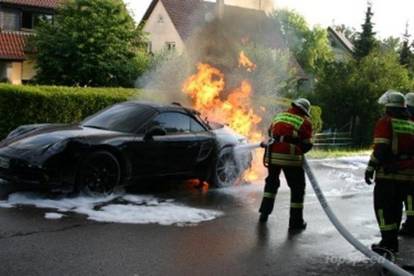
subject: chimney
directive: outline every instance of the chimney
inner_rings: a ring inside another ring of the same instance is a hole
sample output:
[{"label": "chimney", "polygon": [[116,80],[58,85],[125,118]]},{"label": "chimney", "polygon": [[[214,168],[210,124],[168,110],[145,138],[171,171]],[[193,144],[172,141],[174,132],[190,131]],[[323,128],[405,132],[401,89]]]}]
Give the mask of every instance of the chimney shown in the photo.
[{"label": "chimney", "polygon": [[220,19],[222,19],[224,16],[224,6],[225,8],[224,0],[216,0],[217,17]]}]

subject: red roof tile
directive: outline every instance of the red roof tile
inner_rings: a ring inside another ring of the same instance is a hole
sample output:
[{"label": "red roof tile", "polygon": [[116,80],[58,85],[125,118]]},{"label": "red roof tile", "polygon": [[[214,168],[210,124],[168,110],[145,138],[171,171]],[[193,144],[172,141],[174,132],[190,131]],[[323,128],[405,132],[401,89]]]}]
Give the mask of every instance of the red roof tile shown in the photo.
[{"label": "red roof tile", "polygon": [[0,3],[5,3],[9,4],[26,6],[44,8],[53,9],[57,8],[58,5],[61,0],[0,0]]},{"label": "red roof tile", "polygon": [[25,60],[25,46],[28,38],[30,34],[19,32],[0,32],[0,59],[15,60]]}]

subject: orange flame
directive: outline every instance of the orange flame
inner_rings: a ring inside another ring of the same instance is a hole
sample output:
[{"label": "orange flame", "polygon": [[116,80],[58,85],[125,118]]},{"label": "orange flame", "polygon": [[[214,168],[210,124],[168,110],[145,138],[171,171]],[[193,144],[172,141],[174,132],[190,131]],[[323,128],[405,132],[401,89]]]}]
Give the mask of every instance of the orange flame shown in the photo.
[{"label": "orange flame", "polygon": [[[189,77],[183,84],[182,91],[190,97],[194,108],[200,112],[202,116],[207,118],[211,121],[226,124],[240,134],[246,137],[252,142],[257,142],[262,141],[263,137],[261,133],[258,129],[258,125],[262,120],[252,107],[251,98],[253,91],[252,84],[247,80],[242,80],[240,86],[230,91],[229,93],[225,93],[226,84],[224,75],[219,69],[207,64],[201,63],[197,65],[197,73]],[[244,177],[246,181],[252,181],[257,180],[260,176],[259,169],[263,167],[261,160],[254,160],[252,169],[246,173]],[[247,68],[245,69],[250,72],[256,69],[256,65],[241,51],[240,56],[239,67]]]},{"label": "orange flame", "polygon": [[239,67],[242,68],[240,67],[247,68],[245,69],[249,72],[253,72],[256,68],[257,66],[248,58],[244,52],[245,51],[241,51],[240,53],[239,60]]}]

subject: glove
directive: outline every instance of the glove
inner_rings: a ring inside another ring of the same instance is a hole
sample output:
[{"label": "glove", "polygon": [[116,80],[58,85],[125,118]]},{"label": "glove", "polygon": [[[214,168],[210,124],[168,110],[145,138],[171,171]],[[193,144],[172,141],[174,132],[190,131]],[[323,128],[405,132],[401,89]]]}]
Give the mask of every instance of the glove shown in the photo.
[{"label": "glove", "polygon": [[373,182],[372,181],[374,177],[374,171],[370,171],[368,169],[365,173],[365,180],[366,184],[371,185],[372,185]]},{"label": "glove", "polygon": [[261,148],[266,148],[268,146],[267,142],[261,142],[260,145]]}]

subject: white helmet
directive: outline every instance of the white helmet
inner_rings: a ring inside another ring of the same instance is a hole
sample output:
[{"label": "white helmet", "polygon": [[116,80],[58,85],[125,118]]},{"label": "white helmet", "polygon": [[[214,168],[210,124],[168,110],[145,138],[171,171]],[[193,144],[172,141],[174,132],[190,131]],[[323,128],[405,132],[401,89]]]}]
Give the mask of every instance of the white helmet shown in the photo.
[{"label": "white helmet", "polygon": [[393,107],[406,108],[406,100],[404,95],[400,92],[392,90],[389,90],[379,98],[378,103],[386,106],[387,107]]},{"label": "white helmet", "polygon": [[414,92],[409,92],[411,93],[406,94],[405,99],[406,97],[407,106],[412,107],[414,107]]},{"label": "white helmet", "polygon": [[297,107],[301,109],[306,115],[310,117],[311,115],[310,113],[311,105],[310,101],[304,98],[300,98],[296,100],[292,103],[292,105]]}]

